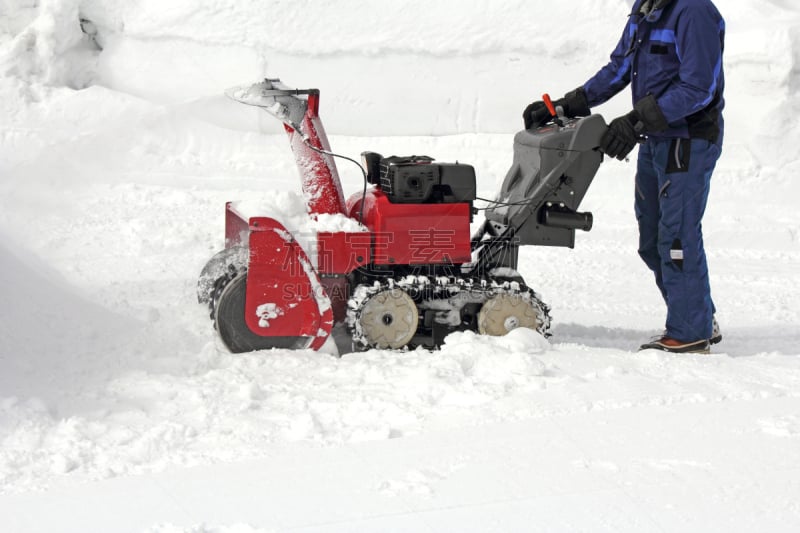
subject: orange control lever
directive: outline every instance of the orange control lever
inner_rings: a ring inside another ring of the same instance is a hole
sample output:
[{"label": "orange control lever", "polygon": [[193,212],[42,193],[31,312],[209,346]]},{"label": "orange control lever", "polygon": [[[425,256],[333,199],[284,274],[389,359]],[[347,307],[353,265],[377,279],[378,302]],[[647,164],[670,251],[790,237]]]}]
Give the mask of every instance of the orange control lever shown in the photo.
[{"label": "orange control lever", "polygon": [[553,117],[557,116],[557,113],[549,94],[545,93],[542,97],[545,104],[548,110],[551,114]]}]

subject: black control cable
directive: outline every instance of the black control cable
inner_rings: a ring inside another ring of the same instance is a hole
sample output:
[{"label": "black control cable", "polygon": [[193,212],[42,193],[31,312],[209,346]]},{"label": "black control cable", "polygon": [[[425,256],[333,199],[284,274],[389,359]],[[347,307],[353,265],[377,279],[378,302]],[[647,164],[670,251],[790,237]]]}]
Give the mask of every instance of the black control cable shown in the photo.
[{"label": "black control cable", "polygon": [[311,150],[321,154],[343,159],[351,162],[357,166],[362,172],[364,183],[362,194],[362,199],[359,214],[359,223],[363,225],[363,215],[368,183],[367,173],[363,166],[359,162],[352,158],[313,146],[310,142],[310,138],[306,135],[303,135],[303,141]]},{"label": "black control cable", "polygon": [[502,207],[519,206],[532,205],[536,202],[531,201],[511,202],[501,202],[494,200],[490,200],[485,198],[477,197],[476,195],[476,200],[483,201],[493,205],[480,208],[476,208],[477,211],[483,211],[495,208],[496,207]]}]

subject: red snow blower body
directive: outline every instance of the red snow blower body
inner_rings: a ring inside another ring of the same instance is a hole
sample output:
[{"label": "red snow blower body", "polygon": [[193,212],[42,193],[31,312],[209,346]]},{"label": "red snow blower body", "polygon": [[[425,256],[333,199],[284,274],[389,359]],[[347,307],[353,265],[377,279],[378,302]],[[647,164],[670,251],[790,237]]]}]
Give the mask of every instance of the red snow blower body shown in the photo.
[{"label": "red snow blower body", "polygon": [[606,126],[600,115],[566,121],[554,116],[554,123],[540,129],[519,132],[515,138],[514,162],[496,199],[485,211],[486,220],[474,236],[469,233],[475,212],[476,178],[472,165],[436,162],[427,156],[386,157],[370,151],[362,154],[367,187],[345,201],[337,170],[319,115],[319,90],[294,90],[273,79],[259,83],[229,90],[228,96],[242,103],[260,107],[283,122],[299,169],[309,216],[331,215],[347,219],[360,231],[320,231],[304,249],[290,229],[271,217],[243,217],[230,202],[226,205],[225,247],[204,266],[198,285],[198,301],[209,305],[213,322],[225,346],[234,353],[273,348],[321,348],[335,332],[339,352],[372,348],[437,347],[451,331],[468,330],[498,336],[518,327],[529,327],[547,336],[550,324],[549,309],[517,273],[518,246],[526,244],[573,247],[575,229],[590,230],[592,215],[576,211],[603,157],[596,149]]}]

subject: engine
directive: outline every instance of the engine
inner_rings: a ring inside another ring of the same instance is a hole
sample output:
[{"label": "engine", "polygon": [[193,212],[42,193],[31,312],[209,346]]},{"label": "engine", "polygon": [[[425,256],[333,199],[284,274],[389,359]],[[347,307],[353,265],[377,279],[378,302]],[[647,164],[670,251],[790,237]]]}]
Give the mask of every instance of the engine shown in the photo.
[{"label": "engine", "polygon": [[456,163],[435,163],[433,158],[426,156],[384,157],[374,152],[364,152],[362,157],[368,170],[368,181],[378,186],[392,203],[405,204],[458,203],[464,202],[471,203],[476,199],[476,177],[474,166]]}]

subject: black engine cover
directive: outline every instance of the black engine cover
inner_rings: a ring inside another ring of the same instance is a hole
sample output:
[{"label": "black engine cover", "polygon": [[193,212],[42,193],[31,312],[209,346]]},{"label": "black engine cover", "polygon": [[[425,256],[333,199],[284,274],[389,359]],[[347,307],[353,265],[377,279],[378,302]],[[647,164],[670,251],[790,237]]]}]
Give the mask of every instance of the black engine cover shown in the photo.
[{"label": "black engine cover", "polygon": [[476,199],[476,179],[474,167],[457,163],[434,163],[432,158],[426,156],[392,157],[380,159],[379,186],[392,203],[448,203],[471,202]]}]

